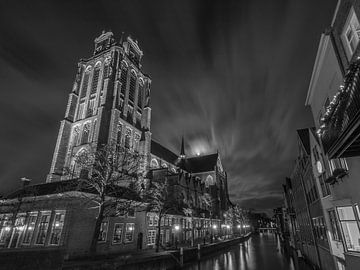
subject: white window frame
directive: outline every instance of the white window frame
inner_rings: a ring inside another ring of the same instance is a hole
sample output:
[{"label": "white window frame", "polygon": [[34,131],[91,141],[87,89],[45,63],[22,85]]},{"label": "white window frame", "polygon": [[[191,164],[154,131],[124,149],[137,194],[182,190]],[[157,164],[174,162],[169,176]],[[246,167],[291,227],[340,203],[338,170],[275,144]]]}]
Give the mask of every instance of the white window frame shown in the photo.
[{"label": "white window frame", "polygon": [[[37,225],[34,243],[34,245],[39,246],[43,246],[45,245],[47,241],[49,228],[51,220],[51,211],[41,211],[38,219],[38,223]],[[46,226],[45,232],[45,236],[44,243],[39,243],[37,242],[40,230],[40,227],[42,223],[42,220],[43,216],[49,216],[49,219]]]},{"label": "white window frame", "polygon": [[150,229],[149,231],[148,229],[147,240],[147,245],[150,246],[155,245],[156,241],[156,229]]},{"label": "white window frame", "polygon": [[[102,232],[103,234],[103,231],[105,231],[105,235],[104,240],[101,239],[100,241],[98,238],[97,242],[100,243],[105,243],[107,240],[108,232],[109,224],[109,220],[103,220],[101,223],[100,228],[99,237]],[[103,223],[106,223],[105,229],[102,231],[101,232],[101,227]]]},{"label": "white window frame", "polygon": [[[36,226],[38,220],[39,214],[36,210],[35,212],[30,212],[28,216],[28,218],[26,222],[26,226],[23,234],[22,241],[22,245],[26,245],[25,246],[31,245],[33,239],[35,234]],[[25,241],[25,237],[27,233],[30,230],[32,230],[30,238],[28,243],[24,242]],[[35,217],[35,221],[33,224],[33,226],[32,227],[30,223],[29,224],[31,217]],[[29,227],[31,226],[31,228]]]},{"label": "white window frame", "polygon": [[[65,222],[66,210],[55,210],[54,213],[53,218],[50,235],[49,238],[49,245],[54,246],[59,246],[61,242],[62,234],[64,228]],[[58,243],[51,243],[52,235],[57,226],[60,226],[59,241]],[[56,223],[55,217],[59,214],[64,216],[62,222],[60,219],[60,223]]]},{"label": "white window frame", "polygon": [[[125,228],[125,233],[124,242],[126,243],[130,243],[134,241],[134,235],[135,227],[135,223],[126,223]],[[130,232],[131,232],[132,238],[131,236],[131,241],[127,240],[127,233]]]},{"label": "white window frame", "polygon": [[[349,61],[351,59],[359,43],[359,34],[360,26],[359,21],[353,7],[352,7],[349,12],[348,17],[343,29],[342,34],[342,38],[347,56]],[[349,41],[347,35],[347,34],[350,30],[351,32],[352,37]],[[354,50],[351,46],[351,43],[355,38],[355,46]]]},{"label": "white window frame", "polygon": [[[112,244],[115,245],[121,244],[123,241],[124,225],[124,223],[115,223],[114,226],[112,241]],[[119,242],[115,242],[114,239],[115,241],[115,234],[117,226],[119,226],[119,227],[121,231],[120,235],[120,239]]]}]

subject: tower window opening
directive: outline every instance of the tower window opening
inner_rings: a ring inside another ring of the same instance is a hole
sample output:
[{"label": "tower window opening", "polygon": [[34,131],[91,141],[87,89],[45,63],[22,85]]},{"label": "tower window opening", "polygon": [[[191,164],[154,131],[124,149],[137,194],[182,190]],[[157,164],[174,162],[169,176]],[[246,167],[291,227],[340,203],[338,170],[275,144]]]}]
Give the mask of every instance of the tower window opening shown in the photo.
[{"label": "tower window opening", "polygon": [[129,101],[133,102],[131,103],[133,104],[135,96],[135,94],[136,80],[135,75],[132,74],[130,79],[129,94]]},{"label": "tower window opening", "polygon": [[98,66],[96,66],[94,72],[92,82],[91,90],[91,94],[95,94],[97,91],[98,84],[100,71],[100,67]]},{"label": "tower window opening", "polygon": [[89,82],[90,72],[88,71],[86,71],[85,74],[83,81],[83,82],[81,90],[80,98],[84,98],[86,96]]}]

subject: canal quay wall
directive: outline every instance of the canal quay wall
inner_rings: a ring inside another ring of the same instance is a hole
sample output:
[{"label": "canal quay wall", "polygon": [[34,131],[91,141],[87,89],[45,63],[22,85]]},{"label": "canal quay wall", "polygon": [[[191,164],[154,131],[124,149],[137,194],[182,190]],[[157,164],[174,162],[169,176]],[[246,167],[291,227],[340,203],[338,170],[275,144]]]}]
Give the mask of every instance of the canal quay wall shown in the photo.
[{"label": "canal quay wall", "polygon": [[169,251],[156,253],[152,252],[140,252],[136,254],[121,255],[105,258],[100,258],[66,261],[61,268],[63,270],[96,270],[100,269],[105,270],[115,269],[130,270],[140,270],[147,269],[145,270],[172,269],[177,269],[183,265],[189,263],[194,262],[204,257],[208,256],[221,250],[246,241],[251,237],[251,233],[247,234],[247,235],[215,243],[200,246],[192,248],[185,248],[175,251]]}]

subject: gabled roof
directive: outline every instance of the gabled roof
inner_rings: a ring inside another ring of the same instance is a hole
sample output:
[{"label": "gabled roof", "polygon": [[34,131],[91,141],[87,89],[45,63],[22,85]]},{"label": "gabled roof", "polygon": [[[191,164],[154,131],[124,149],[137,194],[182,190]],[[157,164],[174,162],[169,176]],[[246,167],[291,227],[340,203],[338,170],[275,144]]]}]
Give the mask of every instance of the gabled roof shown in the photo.
[{"label": "gabled roof", "polygon": [[310,149],[310,143],[309,132],[309,128],[304,128],[306,129],[299,129],[297,130],[298,136],[307,154],[310,155],[311,150]]},{"label": "gabled roof", "polygon": [[188,158],[185,161],[185,167],[189,172],[196,173],[211,171],[213,171],[217,163],[218,155],[218,153],[214,153],[216,154],[213,154]]},{"label": "gabled roof", "polygon": [[151,140],[151,154],[152,154],[170,163],[175,165],[177,163],[178,159],[178,155],[177,155],[168,149],[157,142],[153,140]]}]

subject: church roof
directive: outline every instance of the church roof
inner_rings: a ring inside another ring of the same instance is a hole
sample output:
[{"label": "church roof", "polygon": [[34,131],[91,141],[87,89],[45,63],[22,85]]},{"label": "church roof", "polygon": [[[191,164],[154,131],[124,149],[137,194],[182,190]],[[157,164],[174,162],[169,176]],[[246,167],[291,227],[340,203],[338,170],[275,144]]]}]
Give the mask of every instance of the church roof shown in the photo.
[{"label": "church roof", "polygon": [[218,155],[218,153],[214,153],[216,154],[212,154],[206,155],[193,157],[191,158],[187,158],[185,162],[185,166],[188,171],[194,173],[198,173],[202,172],[213,171],[217,163]]},{"label": "church roof", "polygon": [[151,154],[152,154],[170,163],[175,165],[178,160],[178,155],[177,155],[170,150],[163,146],[157,142],[153,140],[151,140]]}]

